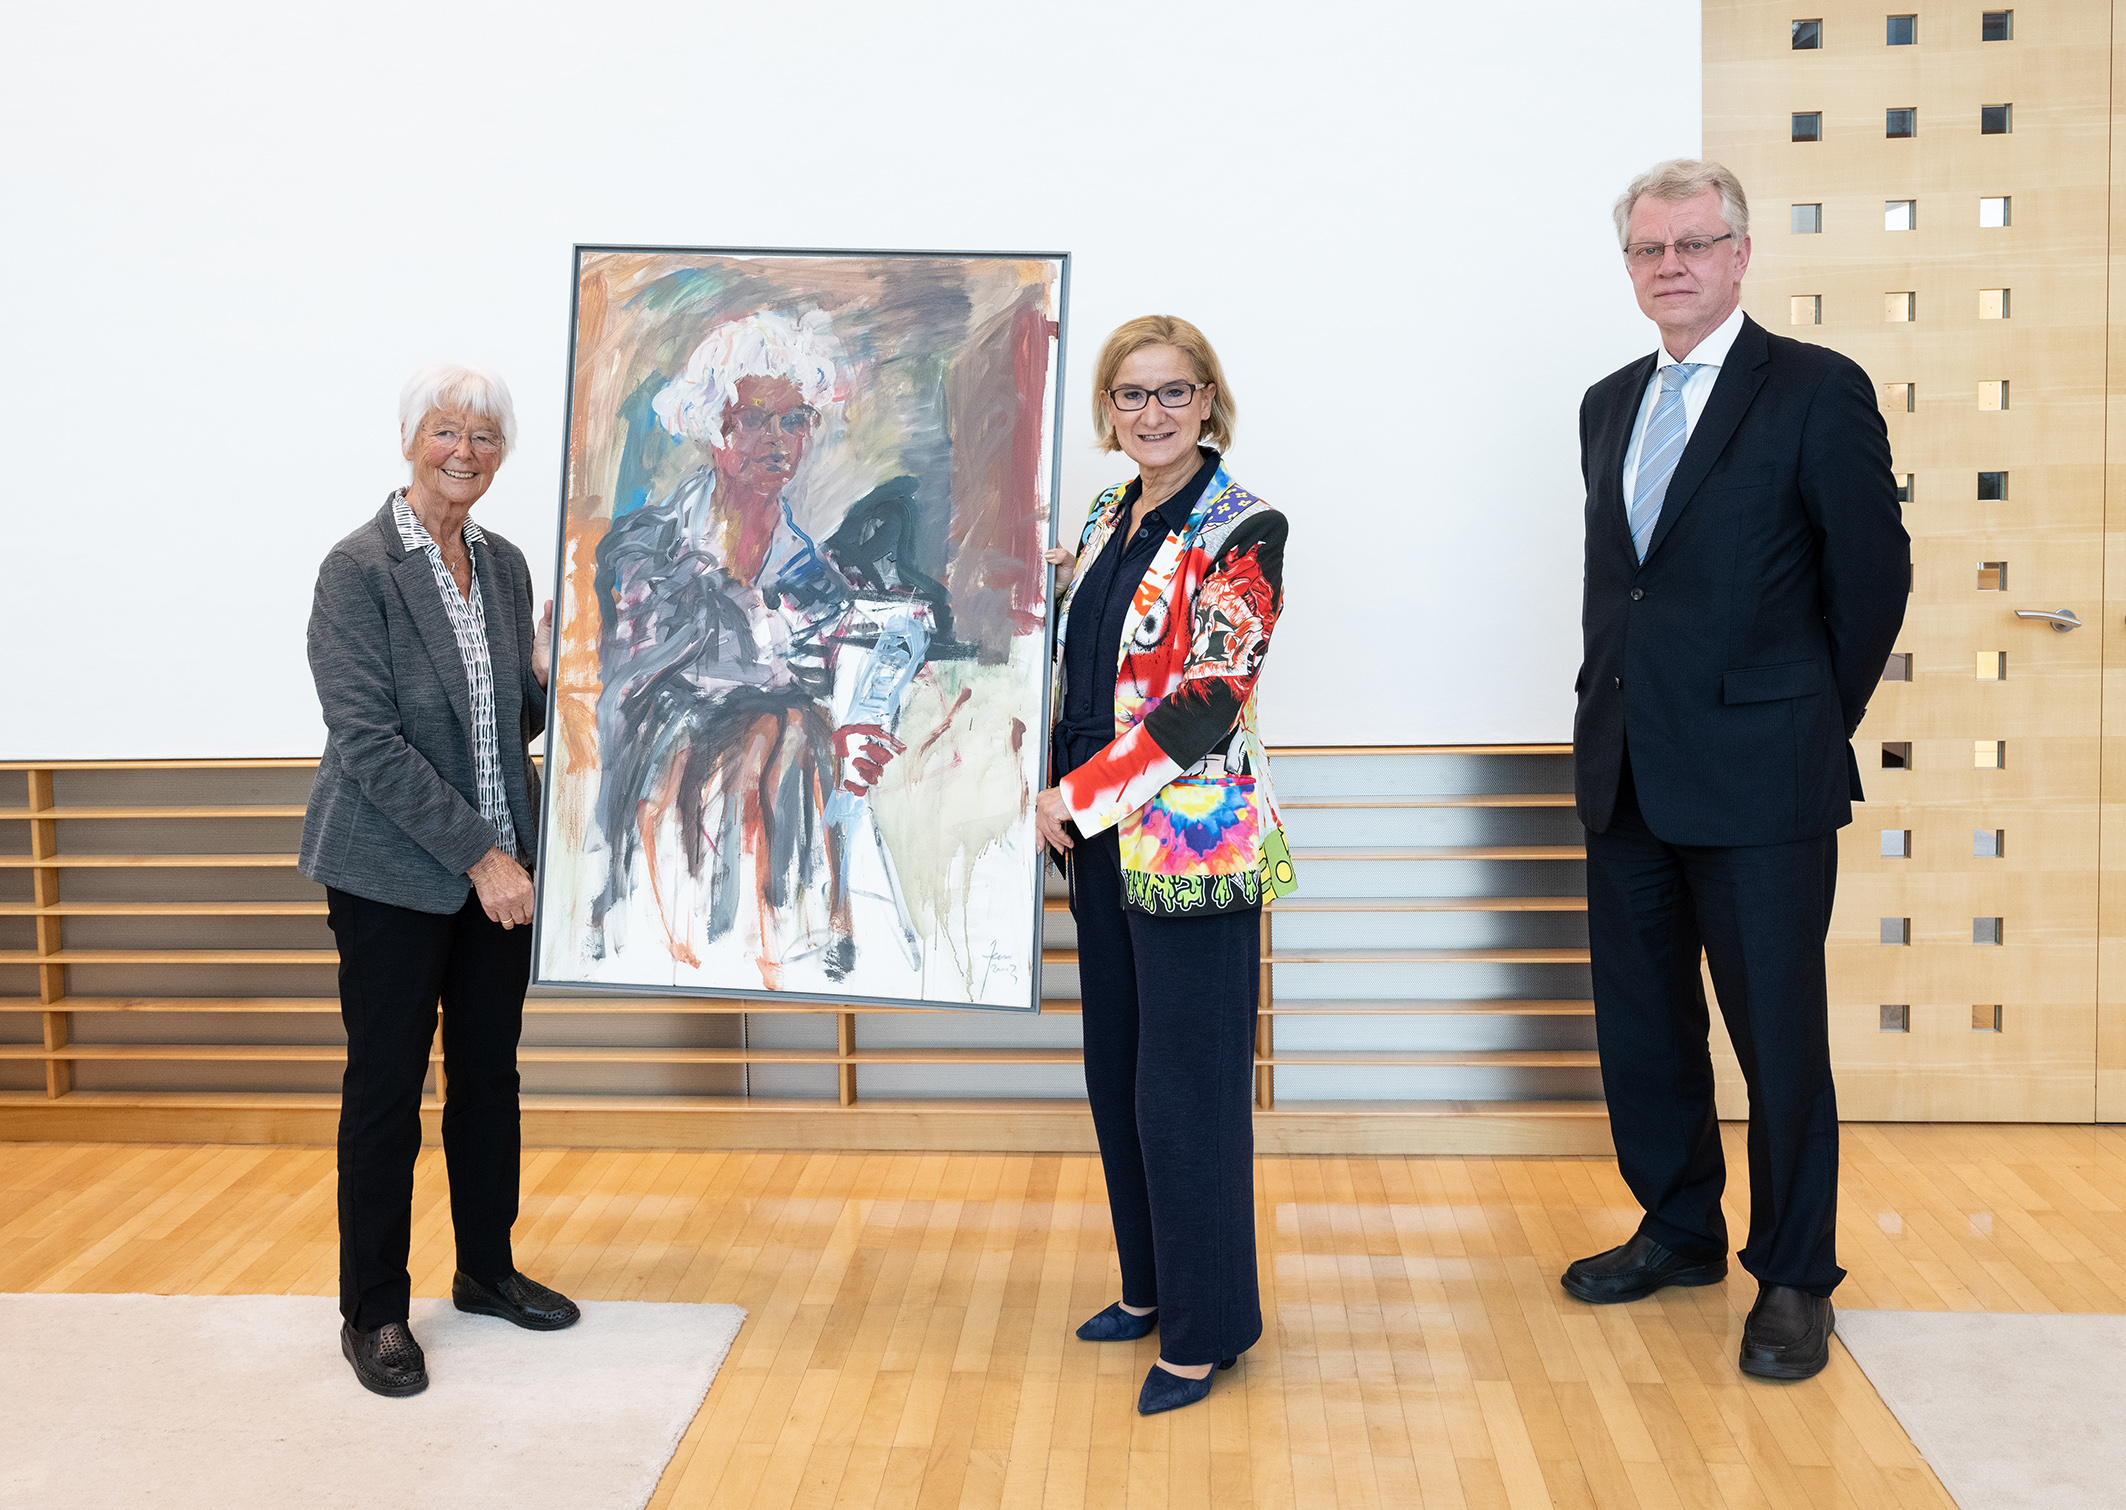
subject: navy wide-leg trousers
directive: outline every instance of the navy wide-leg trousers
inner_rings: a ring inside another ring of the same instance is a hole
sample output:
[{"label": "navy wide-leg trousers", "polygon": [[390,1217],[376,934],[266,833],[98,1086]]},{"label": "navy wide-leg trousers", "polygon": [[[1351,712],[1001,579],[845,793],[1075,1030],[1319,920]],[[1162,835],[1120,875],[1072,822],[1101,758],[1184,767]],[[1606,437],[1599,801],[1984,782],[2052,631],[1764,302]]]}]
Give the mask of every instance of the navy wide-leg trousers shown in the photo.
[{"label": "navy wide-leg trousers", "polygon": [[1252,1084],[1259,975],[1260,908],[1186,919],[1159,918],[1123,909],[1117,833],[1111,829],[1079,843],[1070,854],[1081,985],[1085,1075],[1108,1191],[1126,1304],[1159,1310],[1160,1355],[1170,1363],[1196,1366],[1236,1356],[1259,1339],[1262,1329],[1254,1239]]},{"label": "navy wide-leg trousers", "polygon": [[1672,1251],[1693,1258],[1725,1257],[1729,1239],[1721,1205],[1726,1172],[1715,1113],[1708,1012],[1700,974],[1701,948],[1748,1088],[1749,1236],[1739,1261],[1758,1280],[1827,1297],[1846,1274],[1834,1257],[1840,1134],[1828,1041],[1824,945],[1836,886],[1836,834],[1783,844],[1723,849],[1670,845],[1651,833],[1641,814],[1627,763],[1609,829],[1587,837],[1587,875],[1593,988],[1602,1075],[1621,1174],[1646,1213],[1639,1230]]}]

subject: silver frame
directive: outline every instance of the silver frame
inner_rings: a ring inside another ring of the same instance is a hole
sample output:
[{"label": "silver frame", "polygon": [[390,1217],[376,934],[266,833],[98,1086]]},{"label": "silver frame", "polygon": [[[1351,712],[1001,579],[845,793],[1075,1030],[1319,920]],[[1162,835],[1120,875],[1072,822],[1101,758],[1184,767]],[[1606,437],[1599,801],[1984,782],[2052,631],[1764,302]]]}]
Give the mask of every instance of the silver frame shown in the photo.
[{"label": "silver frame", "polygon": [[[1039,260],[1059,263],[1055,380],[1052,403],[1048,547],[1058,542],[1071,254],[1067,252],[1020,252],[913,249],[702,247],[616,243],[577,243],[572,247],[567,380],[565,386],[560,488],[555,528],[555,586],[564,580],[569,463],[573,442],[573,402],[580,317],[581,272],[584,255],[622,253],[749,257],[947,258],[1018,261]],[[1041,1011],[1043,920],[1048,861],[1042,852],[1034,865],[1032,907],[1033,943],[1028,1004],[1023,1007],[792,991],[778,992],[718,987],[677,987],[545,979],[539,972],[547,918],[537,879],[546,873],[546,848],[552,829],[553,784],[542,771],[541,824],[536,864],[531,986],[589,994],[817,1001],[831,1006],[1037,1014]],[[1039,707],[1044,721],[1053,695],[1053,642],[1057,595],[1051,566],[1044,612],[1044,636],[1051,648],[1043,653]],[[550,737],[557,715],[557,678],[548,678],[545,730]],[[1047,763],[1045,736],[1039,763],[1045,777]]]}]

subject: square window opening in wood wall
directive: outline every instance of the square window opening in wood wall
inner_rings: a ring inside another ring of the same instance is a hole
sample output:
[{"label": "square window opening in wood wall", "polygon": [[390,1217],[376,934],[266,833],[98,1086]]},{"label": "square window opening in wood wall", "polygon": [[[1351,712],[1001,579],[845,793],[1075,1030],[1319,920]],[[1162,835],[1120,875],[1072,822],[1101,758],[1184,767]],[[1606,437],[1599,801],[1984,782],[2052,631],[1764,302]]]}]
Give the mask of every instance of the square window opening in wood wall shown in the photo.
[{"label": "square window opening in wood wall", "polygon": [[2008,676],[2008,656],[2006,651],[1986,651],[1977,653],[1975,659],[1975,674],[1977,681],[2004,682]]},{"label": "square window opening in wood wall", "polygon": [[1885,137],[1893,139],[1907,139],[1917,136],[1917,107],[1896,107],[1885,110]]},{"label": "square window opening in wood wall", "polygon": [[1791,206],[1791,233],[1796,234],[1819,234],[1822,229],[1822,207],[1820,203],[1796,204]]},{"label": "square window opening in wood wall", "polygon": [[1981,134],[2012,134],[2012,105],[2004,104],[1981,106]]},{"label": "square window opening in wood wall", "polygon": [[1893,323],[1907,323],[1916,320],[1916,293],[1912,291],[1897,291],[1885,293],[1884,320]]},{"label": "square window opening in wood wall", "polygon": [[1982,12],[1982,41],[1988,42],[2013,40],[2013,9]]},{"label": "square window opening in wood wall", "polygon": [[1912,831],[1900,829],[1880,830],[1880,853],[1882,858],[1911,859]]},{"label": "square window opening in wood wall", "polygon": [[2007,591],[2007,562],[1982,562],[1976,564],[1976,591]]},{"label": "square window opening in wood wall", "polygon": [[1975,946],[2001,946],[2004,942],[2004,917],[1980,917],[1972,919],[1972,941]]},{"label": "square window opening in wood wall", "polygon": [[1910,945],[1910,918],[1880,918],[1880,941],[1882,945],[1903,946]]},{"label": "square window opening in wood wall", "polygon": [[1971,1028],[1975,1032],[1998,1033],[2002,1031],[2002,1008],[2000,1004],[1974,1005],[1971,1010]]},{"label": "square window opening in wood wall", "polygon": [[1890,412],[1912,413],[1916,411],[1916,385],[1908,383],[1893,383],[1885,385],[1883,407]]},{"label": "square window opening in wood wall", "polygon": [[2012,196],[1999,196],[1995,197],[1982,197],[1979,202],[1979,228],[2005,228],[2012,224]]},{"label": "square window opening in wood wall", "polygon": [[1887,770],[1908,770],[1912,767],[1911,748],[1911,741],[1884,741],[1881,745],[1881,768]]},{"label": "square window opening in wood wall", "polygon": [[1792,112],[1791,117],[1790,140],[1794,142],[1820,142],[1822,138],[1822,112]]},{"label": "square window opening in wood wall", "polygon": [[1903,232],[1915,230],[1917,217],[1916,200],[1885,200],[1884,227],[1886,231]]},{"label": "square window opening in wood wall", "polygon": [[1790,297],[1790,325],[1821,325],[1821,295],[1796,295]]},{"label": "square window opening in wood wall", "polygon": [[1910,652],[1893,653],[1888,657],[1882,678],[1883,682],[1910,682],[1912,678],[1912,656]]},{"label": "square window opening in wood wall", "polygon": [[1979,291],[1979,319],[1984,320],[1998,320],[2010,318],[2011,290],[2006,288]]},{"label": "square window opening in wood wall", "polygon": [[1982,471],[1977,474],[1977,500],[1982,501],[2006,501],[2008,497],[2008,473],[2004,471]]},{"label": "square window opening in wood wall", "polygon": [[1905,46],[1916,45],[1918,41],[1918,18],[1916,14],[1908,15],[1891,15],[1886,18],[1886,46]]},{"label": "square window opening in wood wall", "polygon": [[1908,1004],[1884,1004],[1879,1006],[1879,1031],[1891,1033],[1909,1033],[1909,1020],[1910,1008]]},{"label": "square window opening in wood wall", "polygon": [[2005,830],[1973,830],[1973,858],[2005,858]]},{"label": "square window opening in wood wall", "polygon": [[1973,741],[1973,769],[2004,769],[2006,762],[2006,741]]},{"label": "square window opening in wood wall", "polygon": [[2010,385],[2008,380],[1989,380],[1978,385],[1978,407],[1983,412],[2001,412],[2010,408]]}]

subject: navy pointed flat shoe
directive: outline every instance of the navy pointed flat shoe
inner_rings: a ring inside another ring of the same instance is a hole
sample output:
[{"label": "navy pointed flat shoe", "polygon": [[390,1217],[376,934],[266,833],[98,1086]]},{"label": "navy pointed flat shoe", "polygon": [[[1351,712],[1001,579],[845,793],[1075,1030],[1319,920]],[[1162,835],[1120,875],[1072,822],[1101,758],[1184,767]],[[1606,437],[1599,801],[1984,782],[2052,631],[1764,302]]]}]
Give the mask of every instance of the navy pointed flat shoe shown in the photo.
[{"label": "navy pointed flat shoe", "polygon": [[1216,1373],[1233,1367],[1238,1359],[1228,1358],[1219,1362],[1216,1368],[1199,1379],[1186,1378],[1156,1364],[1149,1371],[1142,1387],[1137,1408],[1140,1414],[1147,1416],[1175,1409],[1201,1401],[1210,1393]]},{"label": "navy pointed flat shoe", "polygon": [[1091,1318],[1077,1329],[1076,1336],[1082,1340],[1098,1342],[1136,1340],[1148,1335],[1157,1328],[1157,1310],[1140,1317],[1124,1310],[1118,1301]]}]

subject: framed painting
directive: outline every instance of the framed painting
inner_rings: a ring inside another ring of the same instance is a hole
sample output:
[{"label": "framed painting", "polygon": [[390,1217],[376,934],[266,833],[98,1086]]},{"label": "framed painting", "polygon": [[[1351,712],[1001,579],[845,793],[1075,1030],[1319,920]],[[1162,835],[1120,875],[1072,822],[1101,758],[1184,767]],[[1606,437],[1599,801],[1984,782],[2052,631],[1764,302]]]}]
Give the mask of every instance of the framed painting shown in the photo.
[{"label": "framed painting", "polygon": [[804,999],[854,1004],[1038,1010],[1042,871],[1032,819],[1047,725],[1050,543],[1057,467],[1067,255],[578,246],[541,850],[536,869],[535,979],[540,985]]}]

